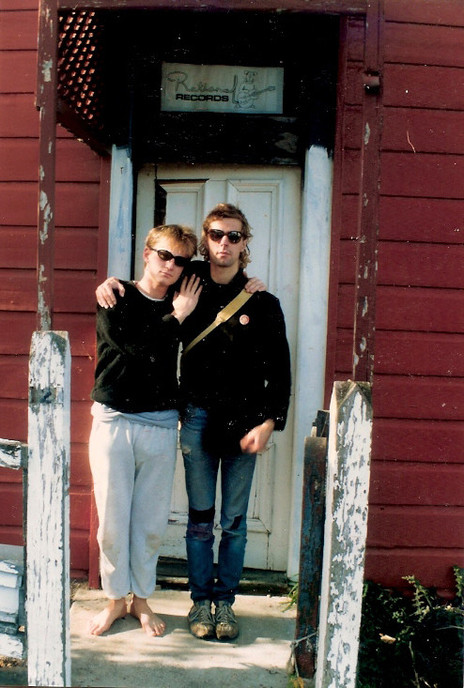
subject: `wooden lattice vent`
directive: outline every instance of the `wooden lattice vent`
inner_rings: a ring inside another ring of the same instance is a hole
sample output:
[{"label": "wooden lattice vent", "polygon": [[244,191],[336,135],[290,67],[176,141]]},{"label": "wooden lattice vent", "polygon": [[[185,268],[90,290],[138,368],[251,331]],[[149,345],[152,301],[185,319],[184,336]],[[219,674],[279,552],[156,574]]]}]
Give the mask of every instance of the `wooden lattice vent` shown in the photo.
[{"label": "wooden lattice vent", "polygon": [[103,26],[99,21],[94,11],[74,11],[68,14],[60,16],[58,51],[58,96],[68,109],[80,118],[90,128],[97,131],[103,128],[103,111],[104,107],[103,90]]}]

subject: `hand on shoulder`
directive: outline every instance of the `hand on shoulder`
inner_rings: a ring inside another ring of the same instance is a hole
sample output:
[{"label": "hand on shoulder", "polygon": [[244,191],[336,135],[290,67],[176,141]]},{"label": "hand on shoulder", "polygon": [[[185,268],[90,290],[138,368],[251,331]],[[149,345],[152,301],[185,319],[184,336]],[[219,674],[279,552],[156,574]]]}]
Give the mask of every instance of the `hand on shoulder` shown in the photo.
[{"label": "hand on shoulder", "polygon": [[117,300],[113,290],[116,290],[122,298],[125,293],[125,286],[115,277],[110,277],[98,286],[95,293],[98,304],[105,309],[115,307]]}]

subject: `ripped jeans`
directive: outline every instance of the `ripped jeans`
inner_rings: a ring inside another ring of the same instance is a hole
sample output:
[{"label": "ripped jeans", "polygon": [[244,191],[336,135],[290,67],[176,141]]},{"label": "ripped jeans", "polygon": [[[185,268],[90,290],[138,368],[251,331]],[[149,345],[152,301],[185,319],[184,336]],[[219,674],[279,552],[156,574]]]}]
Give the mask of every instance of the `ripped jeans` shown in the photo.
[{"label": "ripped jeans", "polygon": [[[186,537],[189,582],[192,601],[207,599],[217,602],[222,600],[233,604],[242,573],[247,537],[246,515],[256,459],[256,454],[243,454],[230,458],[217,458],[206,453],[203,448],[202,437],[207,418],[207,410],[188,405],[183,418],[180,435],[181,446],[184,460],[187,493],[189,501],[189,515]],[[216,488],[219,466],[221,466],[221,512],[220,523],[222,531],[219,547],[217,573],[215,581],[213,563],[214,523]]]}]

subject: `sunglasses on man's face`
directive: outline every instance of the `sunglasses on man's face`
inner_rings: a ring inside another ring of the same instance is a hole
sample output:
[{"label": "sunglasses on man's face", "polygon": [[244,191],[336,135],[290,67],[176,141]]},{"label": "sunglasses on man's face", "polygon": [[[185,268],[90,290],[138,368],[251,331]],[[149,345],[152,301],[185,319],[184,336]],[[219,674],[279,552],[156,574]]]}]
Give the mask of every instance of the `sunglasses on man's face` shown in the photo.
[{"label": "sunglasses on man's face", "polygon": [[161,260],[165,262],[169,261],[174,260],[175,265],[182,268],[188,265],[190,261],[190,258],[182,256],[177,256],[173,255],[170,251],[163,249],[158,249],[150,247],[151,250],[156,252]]},{"label": "sunglasses on man's face", "polygon": [[228,232],[218,229],[209,229],[206,234],[215,242],[220,242],[225,235],[229,242],[233,244],[239,243],[244,237],[243,233],[237,230],[233,230]]}]

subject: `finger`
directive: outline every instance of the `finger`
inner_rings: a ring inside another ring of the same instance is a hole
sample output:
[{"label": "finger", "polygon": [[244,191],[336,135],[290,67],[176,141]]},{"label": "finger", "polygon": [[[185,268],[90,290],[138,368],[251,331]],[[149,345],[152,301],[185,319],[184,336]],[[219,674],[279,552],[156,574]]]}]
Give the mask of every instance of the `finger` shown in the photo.
[{"label": "finger", "polygon": [[111,307],[115,305],[117,301],[115,296],[113,290],[106,291],[102,293],[102,295],[107,305]]},{"label": "finger", "polygon": [[191,290],[195,293],[201,285],[200,282],[201,282],[200,277],[196,275],[192,275],[189,282],[189,286]]},{"label": "finger", "polygon": [[200,278],[194,276],[194,279],[192,279],[188,286],[189,288],[189,294],[193,296],[197,296],[201,292],[202,286]]},{"label": "finger", "polygon": [[195,288],[196,283],[196,279],[197,279],[195,275],[191,275],[190,277],[186,277],[185,280],[186,289],[190,292],[193,292]]},{"label": "finger", "polygon": [[249,433],[243,437],[240,442],[240,445],[242,449],[242,451],[246,452],[250,452],[250,446],[252,446],[253,442],[253,438]]},{"label": "finger", "polygon": [[101,289],[97,289],[95,293],[97,302],[98,303],[100,307],[106,308],[108,307],[107,303],[106,298],[102,292]]},{"label": "finger", "polygon": [[108,309],[113,307],[113,305],[109,303],[105,300],[99,299],[101,300],[98,300],[99,305],[103,308]]}]

